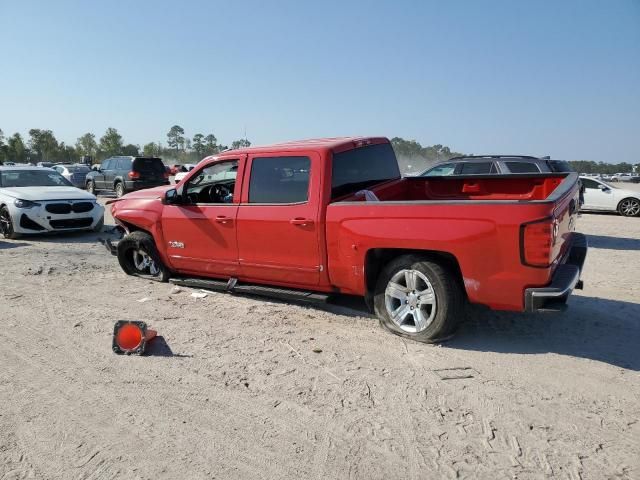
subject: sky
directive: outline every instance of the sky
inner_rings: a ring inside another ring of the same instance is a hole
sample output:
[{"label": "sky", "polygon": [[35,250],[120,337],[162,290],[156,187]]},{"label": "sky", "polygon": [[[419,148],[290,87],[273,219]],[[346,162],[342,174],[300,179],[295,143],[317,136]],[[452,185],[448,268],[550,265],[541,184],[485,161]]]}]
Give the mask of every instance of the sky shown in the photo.
[{"label": "sky", "polygon": [[496,153],[550,155],[555,158],[638,163],[640,159],[640,0],[440,1],[419,0],[413,1],[278,1],[139,1],[0,0],[0,127],[6,135],[35,128],[51,129],[58,139],[73,144],[80,135],[91,131],[99,138],[109,126],[117,128],[127,143],[164,142],[170,126],[180,124],[188,135],[214,133],[224,145],[245,136],[254,144],[330,136],[369,135],[415,139],[424,145],[443,144],[458,152],[481,154]]}]

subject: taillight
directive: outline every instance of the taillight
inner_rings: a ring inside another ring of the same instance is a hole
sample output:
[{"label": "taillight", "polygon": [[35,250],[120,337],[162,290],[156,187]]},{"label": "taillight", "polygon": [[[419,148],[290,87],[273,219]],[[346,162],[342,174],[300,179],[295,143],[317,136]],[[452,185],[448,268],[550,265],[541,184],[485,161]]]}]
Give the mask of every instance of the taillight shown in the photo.
[{"label": "taillight", "polygon": [[521,261],[526,265],[536,267],[548,267],[552,261],[553,247],[557,233],[556,223],[552,218],[521,225]]},{"label": "taillight", "polygon": [[140,173],[136,171],[129,171],[128,174],[129,178],[134,180],[140,178]]}]

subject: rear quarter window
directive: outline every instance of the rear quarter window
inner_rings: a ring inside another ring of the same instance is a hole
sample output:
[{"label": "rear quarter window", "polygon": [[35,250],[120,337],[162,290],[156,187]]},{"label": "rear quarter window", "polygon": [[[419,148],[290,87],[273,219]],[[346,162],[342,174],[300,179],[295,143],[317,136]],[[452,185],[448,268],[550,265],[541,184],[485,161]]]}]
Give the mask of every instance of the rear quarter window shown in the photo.
[{"label": "rear quarter window", "polygon": [[281,203],[286,204],[306,202],[308,198],[308,194],[310,174],[310,158],[305,156],[294,157],[257,157],[252,159],[249,190],[249,203],[265,203],[276,204]]},{"label": "rear quarter window", "polygon": [[573,172],[573,169],[567,161],[557,160],[548,160],[547,162],[551,171],[556,173]]},{"label": "rear quarter window", "polygon": [[125,158],[121,158],[117,160],[117,165],[115,168],[119,170],[129,170],[131,166],[131,159]]}]

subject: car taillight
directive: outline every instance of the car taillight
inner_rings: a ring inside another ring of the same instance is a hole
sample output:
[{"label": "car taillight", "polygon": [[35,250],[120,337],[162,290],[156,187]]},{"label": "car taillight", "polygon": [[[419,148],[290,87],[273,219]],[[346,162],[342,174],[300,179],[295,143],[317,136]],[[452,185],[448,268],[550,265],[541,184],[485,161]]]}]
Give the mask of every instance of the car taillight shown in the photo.
[{"label": "car taillight", "polygon": [[140,173],[136,171],[132,171],[128,172],[129,179],[139,179],[140,177]]},{"label": "car taillight", "polygon": [[521,255],[522,263],[529,266],[540,267],[547,267],[551,264],[552,260],[553,247],[557,230],[556,224],[554,220],[552,218],[521,225]]}]

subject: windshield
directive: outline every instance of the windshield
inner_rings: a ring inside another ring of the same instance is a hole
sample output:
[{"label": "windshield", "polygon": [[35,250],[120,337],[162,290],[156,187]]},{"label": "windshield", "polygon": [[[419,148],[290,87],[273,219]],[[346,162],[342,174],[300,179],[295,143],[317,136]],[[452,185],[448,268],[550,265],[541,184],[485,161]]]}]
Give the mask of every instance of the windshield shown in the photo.
[{"label": "windshield", "polygon": [[0,187],[6,188],[15,187],[50,186],[71,186],[73,185],[69,182],[57,172],[49,170],[35,170],[8,170],[0,172]]}]

